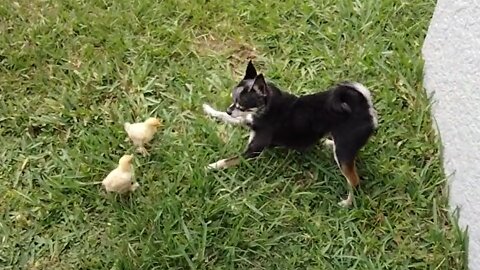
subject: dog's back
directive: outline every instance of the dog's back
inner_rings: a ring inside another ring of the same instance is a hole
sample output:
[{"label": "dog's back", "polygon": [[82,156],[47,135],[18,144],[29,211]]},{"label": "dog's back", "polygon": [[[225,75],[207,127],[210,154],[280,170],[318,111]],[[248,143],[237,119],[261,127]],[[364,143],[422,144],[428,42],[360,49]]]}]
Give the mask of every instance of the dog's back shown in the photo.
[{"label": "dog's back", "polygon": [[272,98],[269,108],[261,115],[256,120],[257,128],[271,128],[273,132],[272,141],[273,145],[278,146],[282,146],[302,150],[314,144],[322,137],[326,134],[333,132],[340,127],[344,127],[348,124],[353,129],[358,125],[365,125],[370,126],[373,132],[376,121],[370,111],[371,98],[368,92],[357,90],[369,90],[359,88],[363,85],[356,83],[343,83],[337,85],[326,91],[298,97],[292,97],[292,95],[281,92],[276,93]]}]

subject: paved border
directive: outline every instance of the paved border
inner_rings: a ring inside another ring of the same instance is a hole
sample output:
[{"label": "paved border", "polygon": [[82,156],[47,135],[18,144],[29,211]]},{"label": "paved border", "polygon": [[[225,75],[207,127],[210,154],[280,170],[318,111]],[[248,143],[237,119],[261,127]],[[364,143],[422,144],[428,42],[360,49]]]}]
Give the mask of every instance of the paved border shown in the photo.
[{"label": "paved border", "polygon": [[432,113],[437,125],[443,147],[444,169],[449,181],[450,205],[452,210],[459,209],[460,213],[459,223],[461,227],[468,228],[469,240],[469,269],[475,270],[480,269],[480,0],[438,0],[428,33],[423,48],[423,56],[425,60],[425,66],[424,85],[428,93],[433,95]]}]

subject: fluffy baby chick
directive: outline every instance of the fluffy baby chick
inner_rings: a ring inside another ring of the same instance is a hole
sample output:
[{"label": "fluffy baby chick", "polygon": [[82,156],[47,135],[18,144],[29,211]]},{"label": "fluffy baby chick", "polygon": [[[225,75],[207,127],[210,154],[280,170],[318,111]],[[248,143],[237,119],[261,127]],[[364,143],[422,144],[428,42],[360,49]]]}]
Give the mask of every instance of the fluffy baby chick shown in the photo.
[{"label": "fluffy baby chick", "polygon": [[133,157],[132,155],[125,155],[120,158],[118,163],[118,167],[109,173],[106,178],[102,181],[102,185],[107,192],[114,192],[122,194],[127,192],[136,190],[140,185],[137,183],[132,184],[132,169],[131,164]]},{"label": "fluffy baby chick", "polygon": [[130,139],[137,148],[138,152],[144,155],[149,154],[145,148],[145,144],[151,141],[158,128],[162,126],[160,120],[156,118],[149,118],[142,123],[128,123],[128,122],[124,124],[124,128],[128,135]]}]

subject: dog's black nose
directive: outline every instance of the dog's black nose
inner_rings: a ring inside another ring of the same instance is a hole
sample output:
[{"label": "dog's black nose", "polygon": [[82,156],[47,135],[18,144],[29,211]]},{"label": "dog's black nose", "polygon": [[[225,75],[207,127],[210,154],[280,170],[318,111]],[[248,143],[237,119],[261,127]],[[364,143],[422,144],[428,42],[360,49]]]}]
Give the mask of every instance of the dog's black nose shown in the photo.
[{"label": "dog's black nose", "polygon": [[228,107],[226,111],[227,114],[230,115],[231,115],[234,109],[234,105],[232,105]]}]

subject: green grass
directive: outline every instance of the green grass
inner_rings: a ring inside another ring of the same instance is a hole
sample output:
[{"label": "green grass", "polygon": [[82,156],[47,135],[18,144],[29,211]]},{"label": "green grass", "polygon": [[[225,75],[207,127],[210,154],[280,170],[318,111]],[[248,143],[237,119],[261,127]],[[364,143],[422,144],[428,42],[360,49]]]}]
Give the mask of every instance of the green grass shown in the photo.
[{"label": "green grass", "polygon": [[[466,269],[465,236],[448,214],[445,176],[442,172],[439,149],[431,124],[428,99],[422,87],[421,47],[434,7],[434,1],[410,0],[359,1],[341,0],[307,1],[204,1],[25,0],[1,1],[0,8],[0,237],[0,269]],[[217,124],[203,115],[200,104],[206,102],[223,109],[229,102],[230,89],[244,70],[247,58],[254,58],[259,69],[282,88],[298,94],[311,93],[343,80],[358,80],[371,89],[380,118],[380,128],[359,156],[358,166],[363,180],[352,209],[343,209],[336,204],[347,193],[347,185],[336,166],[330,151],[320,146],[306,155],[280,150],[268,151],[258,160],[221,172],[204,172],[206,164],[242,151],[247,139],[245,129]],[[141,188],[126,198],[102,195],[99,186],[88,183],[102,180],[123,153],[133,153],[133,147],[124,141],[123,121],[142,120],[151,115],[163,118],[165,126],[152,143],[151,157],[135,157],[135,172]]]}]

